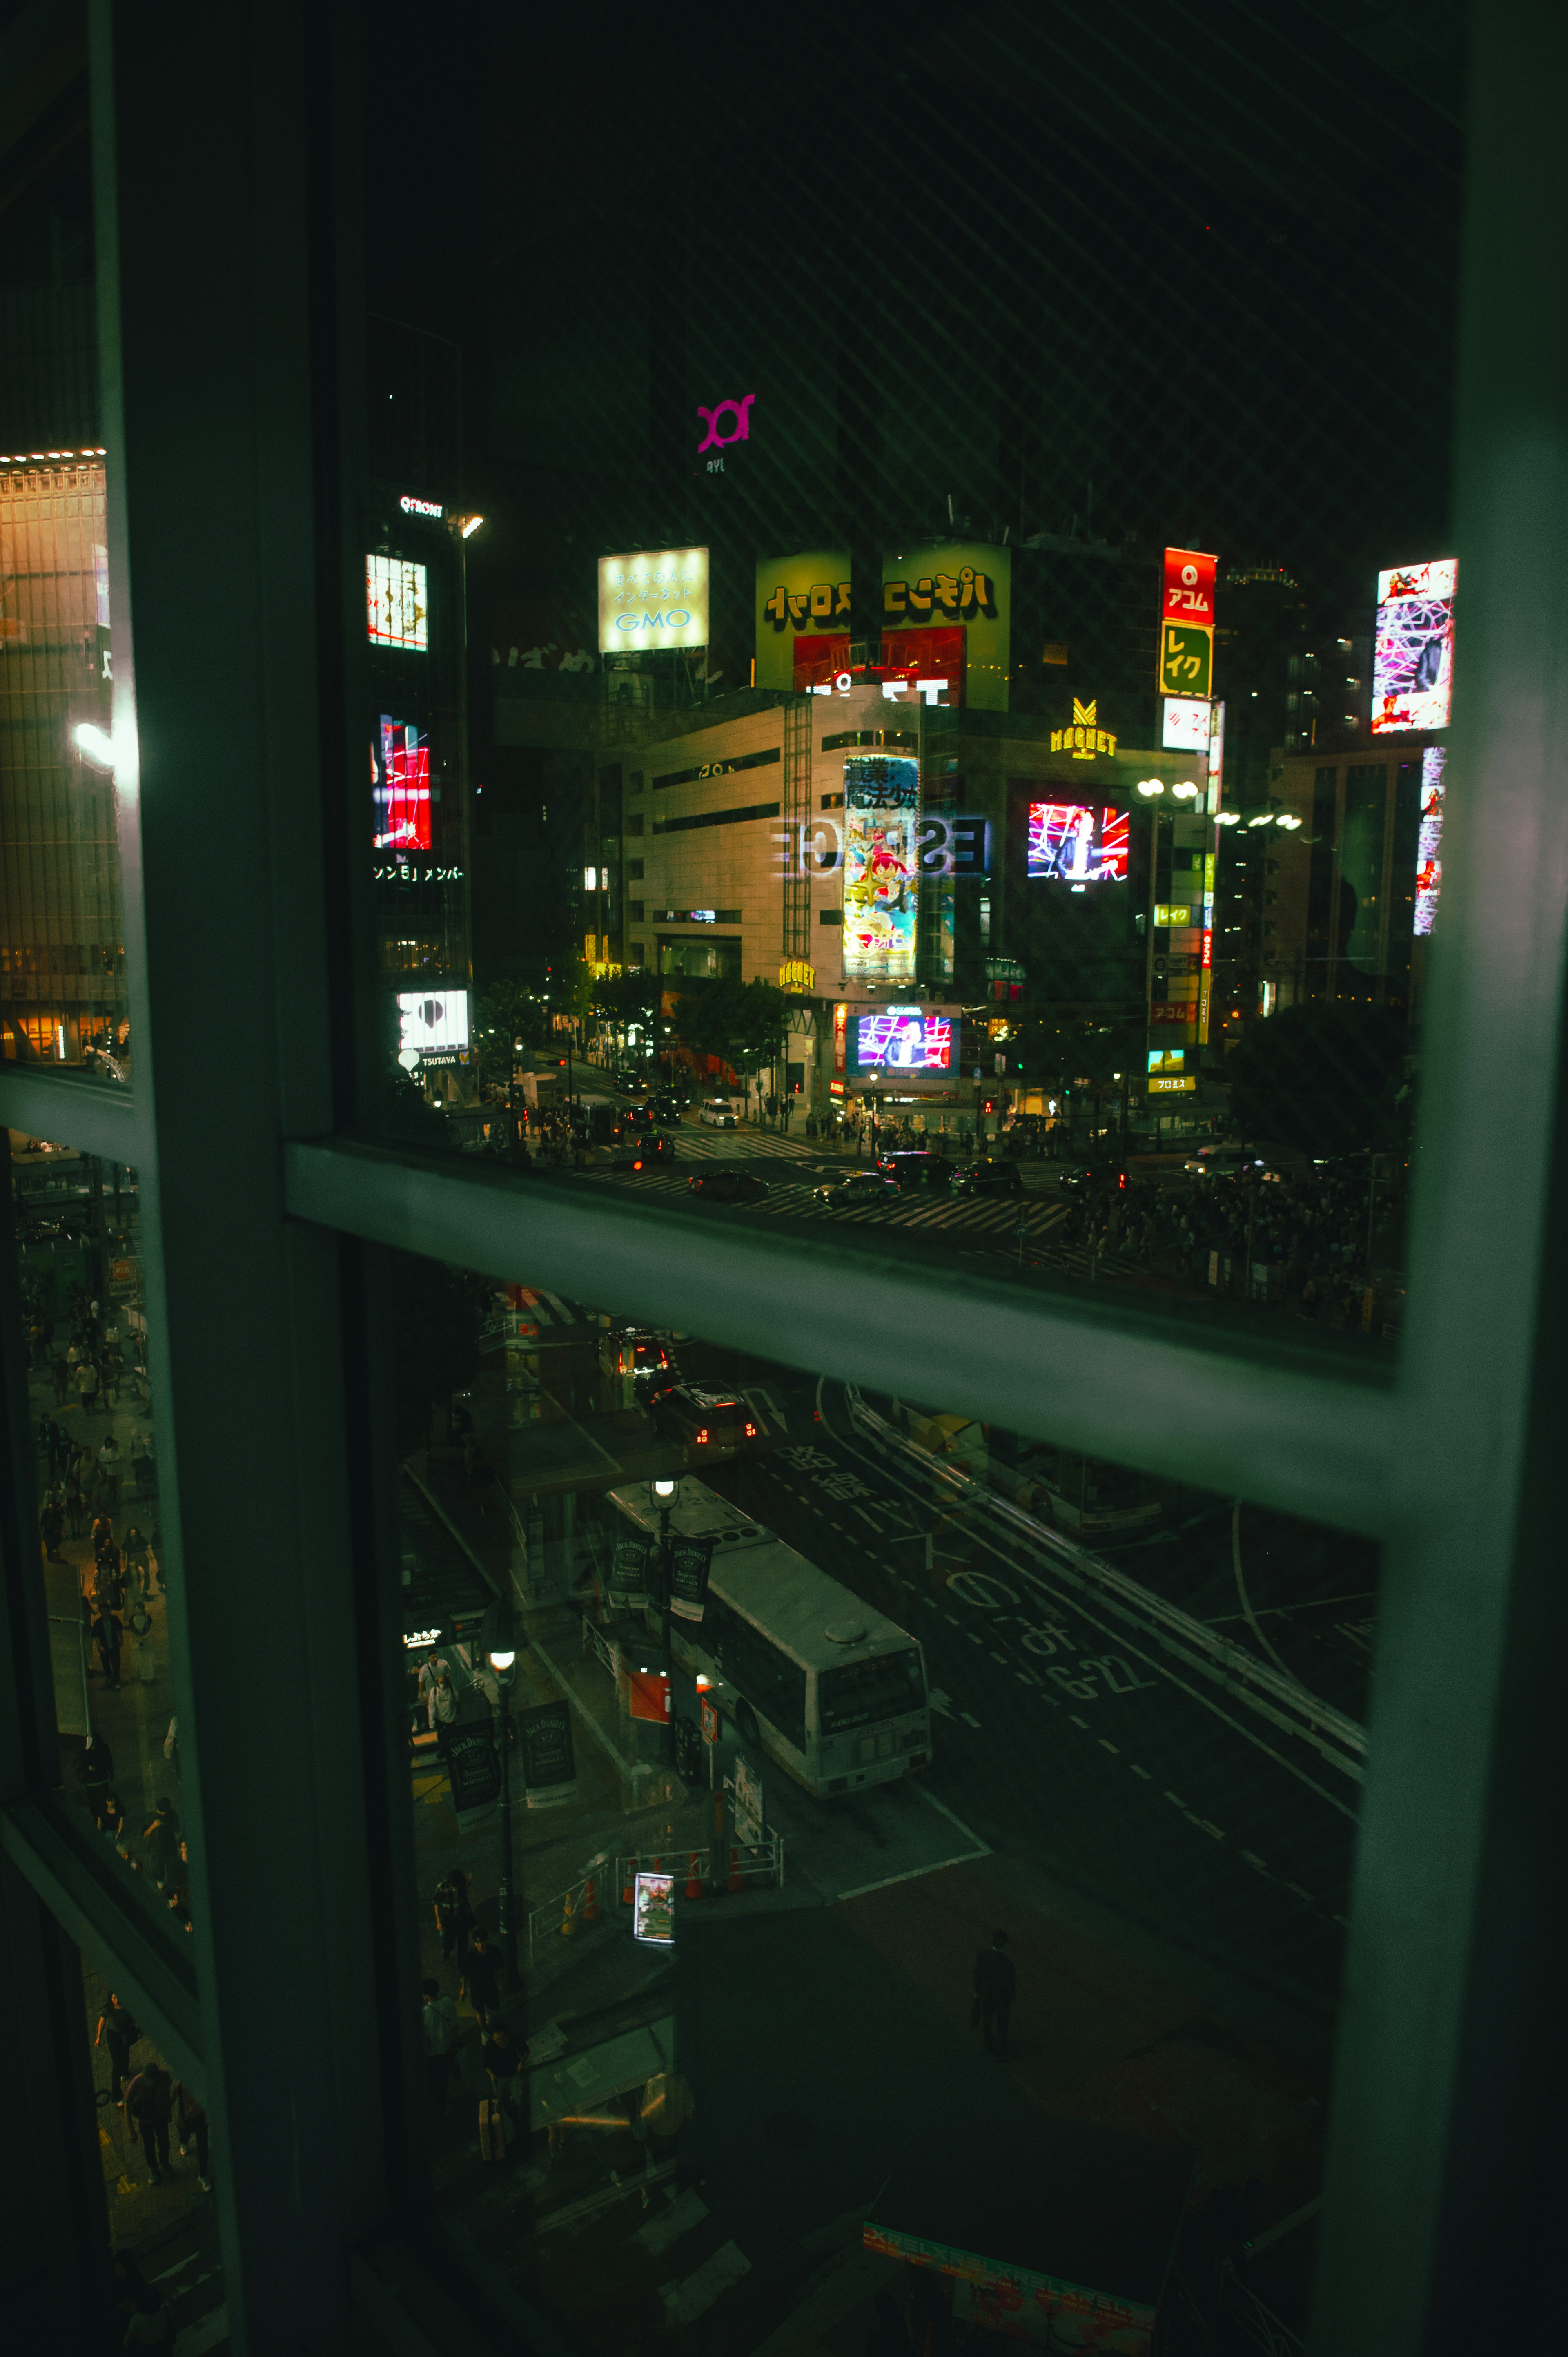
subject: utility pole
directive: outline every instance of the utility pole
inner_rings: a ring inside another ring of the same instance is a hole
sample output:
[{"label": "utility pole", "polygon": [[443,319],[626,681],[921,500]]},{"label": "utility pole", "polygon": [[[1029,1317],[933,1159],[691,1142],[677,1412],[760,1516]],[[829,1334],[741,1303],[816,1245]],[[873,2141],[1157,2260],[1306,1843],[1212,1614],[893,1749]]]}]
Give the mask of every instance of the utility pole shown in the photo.
[{"label": "utility pole", "polygon": [[510,1986],[517,1985],[517,1941],[512,1909],[512,1873],[513,1855],[510,1756],[510,1720],[506,1700],[514,1672],[516,1644],[513,1608],[509,1596],[498,1594],[487,1608],[480,1638],[496,1681],[497,1746],[499,1768],[499,1908],[502,1967]]}]

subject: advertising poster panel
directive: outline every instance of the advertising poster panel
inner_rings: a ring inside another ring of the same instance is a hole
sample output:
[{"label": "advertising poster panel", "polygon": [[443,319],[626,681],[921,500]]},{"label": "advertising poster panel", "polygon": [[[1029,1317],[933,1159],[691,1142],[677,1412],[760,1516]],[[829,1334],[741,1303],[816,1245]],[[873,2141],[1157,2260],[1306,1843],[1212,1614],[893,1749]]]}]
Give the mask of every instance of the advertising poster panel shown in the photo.
[{"label": "advertising poster panel", "polygon": [[1163,699],[1162,742],[1163,748],[1198,752],[1208,750],[1210,743],[1212,706],[1206,699],[1167,696]]},{"label": "advertising poster panel", "polygon": [[883,651],[895,640],[900,664],[908,664],[914,651],[907,635],[962,626],[964,664],[961,700],[977,709],[1007,710],[1011,663],[1011,548],[983,542],[952,540],[921,544],[883,554]]},{"label": "advertising poster panel", "polygon": [[706,647],[709,635],[709,550],[704,547],[628,553],[601,558],[598,563],[599,647],[601,653],[629,653],[653,649]]},{"label": "advertising poster panel", "polygon": [[380,724],[379,749],[373,758],[374,776],[373,793],[377,816],[375,848],[432,849],[429,747],[417,726],[382,714]]},{"label": "advertising poster panel", "polygon": [[851,626],[851,565],[847,547],[809,550],[786,556],[758,558],[756,569],[756,685],[790,690],[802,640],[811,642],[813,649],[824,636],[848,637]]},{"label": "advertising poster panel", "polygon": [[440,1729],[442,1749],[450,1781],[453,1809],[460,1830],[467,1831],[488,1821],[496,1813],[500,1791],[500,1763],[489,1717],[481,1720],[455,1722]]},{"label": "advertising poster panel", "polygon": [[633,1878],[633,1939],[645,1943],[669,1946],[674,1943],[674,1878],[672,1874],[639,1871]]},{"label": "advertising poster panel", "polygon": [[1084,890],[1089,884],[1127,880],[1131,823],[1127,811],[1097,805],[1037,802],[1029,803],[1026,872],[1030,878],[1066,882],[1074,890]]},{"label": "advertising poster panel", "polygon": [[400,1026],[400,1050],[413,1050],[427,1058],[441,1056],[449,1061],[454,1054],[467,1048],[469,1039],[468,995],[465,989],[442,993],[426,991],[396,994]]},{"label": "advertising poster panel", "polygon": [[1436,560],[1379,573],[1371,718],[1371,733],[1441,728],[1448,726],[1451,700],[1454,612],[1457,560]]},{"label": "advertising poster panel", "polygon": [[616,1536],[613,1548],[608,1599],[612,1607],[641,1610],[652,1600],[654,1566],[659,1556],[659,1543],[654,1537],[634,1533]]},{"label": "advertising poster panel", "polygon": [[1417,847],[1417,869],[1413,928],[1414,935],[1425,938],[1433,932],[1441,886],[1441,846],[1444,819],[1444,780],[1447,749],[1442,747],[1427,747],[1423,751]]},{"label": "advertising poster panel", "polygon": [[518,1714],[529,1809],[557,1805],[578,1798],[572,1735],[570,1706],[564,1700],[533,1706]]},{"label": "advertising poster panel", "polygon": [[919,799],[919,768],[916,759],[888,755],[852,756],[844,763],[843,872],[843,978],[906,983],[914,981],[918,927],[917,830]]},{"label": "advertising poster panel", "polygon": [[428,650],[428,608],[426,567],[420,563],[383,554],[370,554],[366,560],[367,622],[370,641],[386,647],[424,651]]}]

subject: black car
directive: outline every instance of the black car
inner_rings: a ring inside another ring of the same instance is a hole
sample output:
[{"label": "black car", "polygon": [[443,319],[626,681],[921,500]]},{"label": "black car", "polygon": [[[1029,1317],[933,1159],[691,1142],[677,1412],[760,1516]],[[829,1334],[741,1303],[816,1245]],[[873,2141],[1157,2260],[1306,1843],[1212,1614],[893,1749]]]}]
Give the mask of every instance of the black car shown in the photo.
[{"label": "black car", "polygon": [[681,1442],[703,1456],[724,1456],[759,1443],[765,1438],[754,1416],[739,1395],[682,1383],[661,1392],[650,1405],[655,1426],[664,1437]]},{"label": "black car", "polygon": [[671,1161],[677,1157],[674,1142],[660,1131],[634,1129],[624,1133],[612,1167],[618,1168],[639,1170]]},{"label": "black car", "polygon": [[1016,1160],[987,1156],[975,1162],[960,1166],[954,1172],[952,1189],[955,1196],[989,1194],[1020,1196],[1024,1191],[1021,1170]]},{"label": "black car", "polygon": [[1081,1193],[1125,1191],[1129,1179],[1124,1157],[1113,1154],[1094,1157],[1066,1166],[1060,1173],[1060,1185],[1066,1190]]},{"label": "black car", "polygon": [[654,1097],[649,1109],[654,1120],[661,1124],[678,1125],[681,1120],[683,1108],[682,1100],[672,1095],[660,1094]]},{"label": "black car", "polygon": [[836,1175],[813,1188],[813,1200],[835,1210],[894,1202],[897,1196],[897,1182],[879,1170],[860,1169]]},{"label": "black car", "polygon": [[949,1189],[952,1184],[955,1166],[928,1150],[897,1150],[879,1157],[875,1168],[902,1188],[921,1188],[934,1190]]},{"label": "black car", "polygon": [[687,1181],[689,1191],[701,1200],[715,1201],[748,1202],[764,1199],[768,1191],[768,1181],[751,1173],[730,1170],[710,1170],[691,1176]]}]

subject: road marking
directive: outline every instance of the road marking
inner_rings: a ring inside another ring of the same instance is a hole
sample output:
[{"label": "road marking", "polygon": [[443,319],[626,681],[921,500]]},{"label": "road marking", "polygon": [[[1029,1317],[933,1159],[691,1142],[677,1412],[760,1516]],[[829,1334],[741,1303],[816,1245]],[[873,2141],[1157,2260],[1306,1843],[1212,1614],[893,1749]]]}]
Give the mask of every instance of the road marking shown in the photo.
[{"label": "road marking", "polygon": [[1311,1895],[1298,1885],[1289,1880],[1284,1880],[1284,1888],[1309,1903],[1313,1903]]},{"label": "road marking", "polygon": [[[969,1637],[969,1641],[978,1645],[982,1645],[983,1641],[982,1638],[972,1632],[965,1632]],[[1000,1659],[999,1655],[993,1658]]]},{"label": "road marking", "polygon": [[1267,1874],[1270,1870],[1263,1860],[1249,1851],[1242,1850],[1240,1854],[1244,1861],[1260,1872]]},{"label": "road marking", "polygon": [[1166,1790],[1164,1794],[1166,1799],[1186,1813],[1187,1804],[1172,1792]]},{"label": "road marking", "polygon": [[961,1712],[960,1716],[970,1727],[979,1730],[981,1722],[966,1712]]},{"label": "road marking", "polygon": [[913,1868],[866,1885],[837,1892],[834,1903],[849,1900],[961,1864],[972,1862],[991,1854],[988,1847],[983,1846],[978,1849]]},{"label": "road marking", "polygon": [[1008,1658],[998,1652],[993,1652],[990,1657],[995,1662],[1004,1666],[1008,1666]]},{"label": "road marking", "polygon": [[1133,1773],[1145,1781],[1152,1781],[1149,1771],[1135,1763],[1129,1763]]},{"label": "road marking", "polygon": [[1090,1723],[1083,1720],[1075,1714],[1069,1714],[1072,1723],[1088,1732],[1090,1728]]},{"label": "road marking", "polygon": [[1119,1748],[1106,1738],[1099,1738],[1101,1746],[1112,1753],[1119,1756]]},{"label": "road marking", "polygon": [[919,1797],[957,1828],[975,1847],[974,1855],[992,1855],[990,1848],[972,1829],[950,1808],[922,1784],[917,1782],[914,1788]]},{"label": "road marking", "polygon": [[948,1620],[950,1624],[955,1627],[962,1627],[961,1623],[956,1617],[950,1614],[944,1616]]},{"label": "road marking", "polygon": [[1015,1671],[1014,1674],[1018,1681],[1031,1686],[1036,1684],[1037,1681],[1023,1671]]}]

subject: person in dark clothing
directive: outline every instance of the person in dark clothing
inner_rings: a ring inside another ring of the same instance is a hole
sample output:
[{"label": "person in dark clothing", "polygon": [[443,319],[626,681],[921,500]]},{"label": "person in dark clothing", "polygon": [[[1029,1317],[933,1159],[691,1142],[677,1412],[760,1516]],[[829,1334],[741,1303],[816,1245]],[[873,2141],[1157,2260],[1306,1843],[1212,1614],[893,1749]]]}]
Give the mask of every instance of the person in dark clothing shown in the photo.
[{"label": "person in dark clothing", "polygon": [[65,1516],[62,1503],[51,1494],[40,1512],[40,1533],[44,1543],[46,1560],[59,1564],[65,1560],[59,1553],[59,1544],[65,1531]]},{"label": "person in dark clothing", "polygon": [[104,2011],[99,2020],[93,2045],[105,2043],[109,2053],[111,2071],[110,2100],[117,2104],[121,2101],[125,2079],[130,2071],[131,2049],[143,2034],[128,2008],[124,2007],[114,1992],[110,1992]]},{"label": "person in dark clothing", "polygon": [[500,1955],[481,1929],[475,1932],[472,1943],[464,1963],[461,1990],[483,2025],[488,2028],[499,2007]]},{"label": "person in dark clothing", "polygon": [[113,1774],[113,1762],[111,1748],[101,1734],[89,1734],[85,1738],[82,1751],[77,1756],[76,1771],[79,1780],[89,1794],[110,1782]]},{"label": "person in dark clothing", "polygon": [[172,2083],[166,2071],[154,2062],[126,2084],[124,2100],[126,2117],[138,2131],[153,2183],[161,2183],[169,2172],[169,2129],[171,2111]]},{"label": "person in dark clothing", "polygon": [[1005,2052],[1010,2010],[1015,1993],[1015,1969],[1004,1953],[1008,1937],[1004,1930],[993,1932],[991,1946],[977,1956],[973,1975],[973,1993],[979,2002],[981,2023],[987,2050],[1001,2056]]},{"label": "person in dark clothing", "polygon": [[120,1668],[121,1653],[124,1638],[124,1626],[119,1613],[106,1604],[95,1613],[91,1625],[91,1634],[99,1651],[102,1675],[115,1690],[121,1686]]},{"label": "person in dark clothing", "polygon": [[174,2084],[171,2096],[171,2113],[177,2143],[183,2157],[189,2143],[194,2142],[197,2149],[199,2179],[203,2191],[210,2191],[209,2123],[203,2106],[182,2081]]},{"label": "person in dark clothing", "polygon": [[181,1839],[177,1815],[168,1797],[161,1797],[156,1801],[154,1817],[144,1828],[143,1838],[149,1868],[160,1891],[174,1884],[179,1869]]},{"label": "person in dark clothing", "polygon": [[460,1963],[466,1953],[474,1921],[468,1895],[469,1877],[460,1869],[454,1869],[436,1888],[434,1896],[434,1912],[441,1942],[443,1963],[450,1963],[455,1955]]}]

